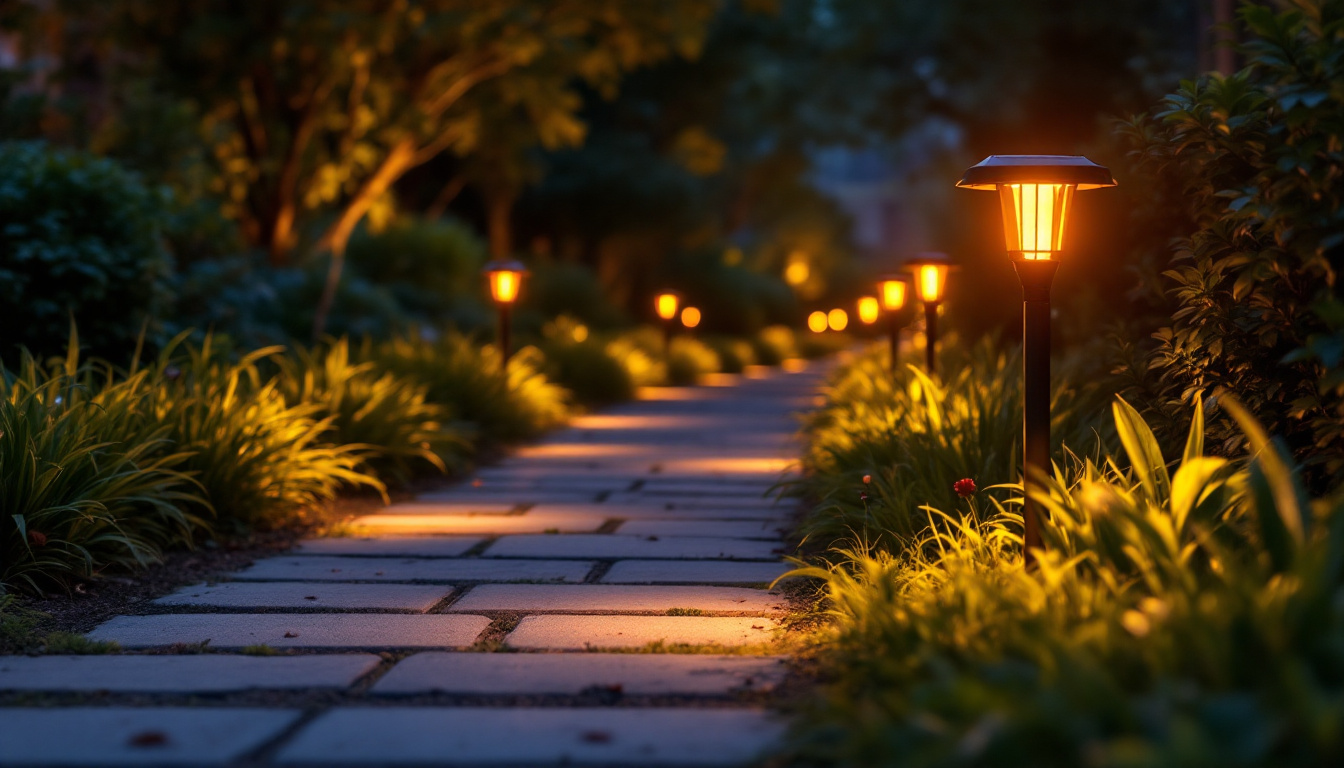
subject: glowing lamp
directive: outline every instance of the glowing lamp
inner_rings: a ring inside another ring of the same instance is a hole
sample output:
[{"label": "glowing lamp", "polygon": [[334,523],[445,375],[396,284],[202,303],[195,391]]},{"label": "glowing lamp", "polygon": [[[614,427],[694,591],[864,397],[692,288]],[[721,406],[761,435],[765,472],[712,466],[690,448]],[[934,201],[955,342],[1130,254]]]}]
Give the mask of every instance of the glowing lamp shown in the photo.
[{"label": "glowing lamp", "polygon": [[998,191],[999,195],[1007,250],[1018,260],[1052,260],[1064,247],[1064,240],[1075,191],[1112,187],[1116,184],[1108,169],[1080,156],[995,155],[968,169],[957,186],[970,189]]},{"label": "glowing lamp", "polygon": [[859,299],[857,305],[857,314],[861,322],[867,325],[870,325],[876,322],[880,314],[880,307],[878,299],[875,297],[866,296]]},{"label": "glowing lamp", "polygon": [[698,326],[701,322],[702,314],[698,308],[693,306],[688,306],[681,311],[681,320],[683,325],[688,329],[692,329]]},{"label": "glowing lamp", "polygon": [[836,308],[830,311],[826,317],[828,326],[831,330],[839,332],[845,330],[848,324],[848,316],[844,309]]},{"label": "glowing lamp", "polygon": [[677,316],[680,299],[678,294],[670,292],[665,292],[656,296],[655,305],[656,312],[659,318],[665,321],[673,320]]},{"label": "glowing lamp", "polygon": [[[1109,170],[1081,156],[1029,155],[993,155],[967,170],[956,186],[969,189],[998,191],[1006,245],[1023,289],[1024,306],[1023,323],[1024,485],[1035,483],[1050,470],[1050,289],[1059,264],[1056,257],[1064,248],[1065,235],[1075,192],[1116,186]],[[1032,567],[1036,551],[1043,546],[1040,530],[1041,508],[1028,492],[1024,499],[1024,563]]]},{"label": "glowing lamp", "polygon": [[826,312],[822,311],[813,311],[808,317],[807,323],[809,330],[815,333],[822,333],[828,328],[828,317]]},{"label": "glowing lamp", "polygon": [[925,333],[926,369],[931,374],[936,373],[936,349],[938,333],[938,311],[945,294],[946,281],[951,265],[946,254],[934,252],[924,252],[912,259],[907,260],[906,264],[913,276],[913,285],[915,293],[924,306],[925,314]]},{"label": "glowing lamp", "polygon": [[486,264],[482,271],[486,277],[489,289],[498,309],[498,328],[500,353],[505,369],[510,355],[511,320],[510,309],[518,297],[522,280],[528,273],[526,267],[518,261],[493,261]]},{"label": "glowing lamp", "polygon": [[898,312],[905,307],[907,299],[908,278],[901,276],[886,276],[877,281],[882,304],[882,309],[889,313]]}]

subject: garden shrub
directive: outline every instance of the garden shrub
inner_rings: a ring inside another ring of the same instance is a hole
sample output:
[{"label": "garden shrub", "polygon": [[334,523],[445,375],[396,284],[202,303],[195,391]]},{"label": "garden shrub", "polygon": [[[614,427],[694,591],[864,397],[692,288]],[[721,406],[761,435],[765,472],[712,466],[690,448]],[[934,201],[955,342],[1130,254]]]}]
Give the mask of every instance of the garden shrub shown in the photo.
[{"label": "garden shrub", "polygon": [[[1249,66],[1231,77],[1213,75],[1181,85],[1151,117],[1137,118],[1128,130],[1140,168],[1179,190],[1189,224],[1175,236],[1175,253],[1165,274],[1175,306],[1170,325],[1157,332],[1157,346],[1145,364],[1152,370],[1150,414],[1158,425],[1174,425],[1195,398],[1230,390],[1287,442],[1314,488],[1332,488],[1344,481],[1344,381],[1339,364],[1344,351],[1344,316],[1336,280],[1344,243],[1344,157],[1338,149],[1344,141],[1344,57],[1340,56],[1344,3],[1339,0],[1301,0],[1281,12],[1264,4],[1246,3],[1241,12],[1249,37],[1243,48]],[[1240,449],[1243,440],[1232,419],[1220,415],[1210,423],[1212,446],[1228,456]],[[1169,426],[1162,431],[1169,442],[1176,431]]]},{"label": "garden shrub", "polygon": [[739,374],[743,372],[746,367],[755,363],[755,355],[751,343],[741,339],[726,337],[712,337],[706,341],[719,357],[719,368],[723,373]]},{"label": "garden shrub", "polygon": [[797,765],[901,766],[1325,766],[1344,760],[1344,732],[1338,726],[1344,702],[1344,604],[1337,598],[1344,583],[1344,504],[1339,499],[1310,502],[1285,450],[1240,406],[1224,403],[1244,430],[1252,457],[1248,463],[1204,455],[1204,416],[1198,399],[1183,452],[1171,463],[1138,412],[1119,400],[1112,410],[1125,452],[1096,461],[1071,456],[1033,496],[1051,512],[1042,530],[1049,547],[1032,570],[1022,566],[1019,497],[1004,504],[979,496],[928,514],[935,527],[920,544],[898,553],[833,552],[834,564],[797,571],[824,580],[834,625],[817,640],[827,688],[799,717],[791,758]]},{"label": "garden shrub", "polygon": [[85,329],[84,341],[104,356],[119,356],[131,352],[145,329],[151,341],[159,339],[161,317],[169,302],[168,283],[173,265],[162,243],[163,199],[112,161],[72,151],[52,149],[41,143],[0,143],[0,340],[0,354],[14,361],[19,344],[40,356],[64,349],[72,316]]},{"label": "garden shrub", "polygon": [[586,405],[609,404],[634,397],[635,381],[625,361],[613,354],[606,340],[592,334],[588,327],[569,316],[560,316],[546,326],[543,331],[546,339],[542,346],[546,362],[546,373],[549,379],[568,389],[579,403]]},{"label": "garden shrub", "polygon": [[668,385],[691,385],[697,383],[705,374],[719,372],[719,357],[709,346],[695,338],[687,336],[679,336],[673,339],[666,361],[666,376]]},{"label": "garden shrub", "polygon": [[770,326],[760,331],[752,340],[755,358],[763,365],[777,366],[787,359],[798,356],[795,341],[795,335],[792,329],[786,326]]},{"label": "garden shrub", "polygon": [[478,300],[483,286],[480,270],[486,259],[486,246],[469,226],[457,220],[430,221],[408,218],[397,221],[379,233],[362,232],[351,240],[347,253],[352,275],[386,291],[406,316],[419,322],[437,325],[452,323],[474,326],[488,317],[487,308]]}]

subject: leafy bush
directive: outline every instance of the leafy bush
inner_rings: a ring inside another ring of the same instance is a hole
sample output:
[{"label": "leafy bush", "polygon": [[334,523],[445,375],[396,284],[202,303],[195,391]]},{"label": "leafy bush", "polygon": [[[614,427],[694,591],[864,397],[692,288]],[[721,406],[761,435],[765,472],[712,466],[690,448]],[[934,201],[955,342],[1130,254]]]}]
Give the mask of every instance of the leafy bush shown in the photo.
[{"label": "leafy bush", "polygon": [[752,340],[754,356],[761,364],[775,366],[790,358],[796,357],[798,353],[795,342],[795,335],[790,327],[784,326],[770,326],[760,331]]},{"label": "leafy bush", "polygon": [[347,254],[353,275],[387,291],[405,315],[421,322],[439,324],[454,323],[475,326],[488,316],[487,308],[476,299],[482,290],[483,282],[479,272],[486,259],[485,245],[470,227],[456,220],[432,221],[404,219],[376,234],[362,233],[351,241]]},{"label": "leafy bush", "polygon": [[427,401],[427,387],[375,369],[372,362],[352,363],[348,339],[341,339],[315,349],[299,349],[294,356],[279,357],[281,389],[289,405],[316,404],[322,407],[318,415],[329,423],[321,439],[330,444],[355,446],[367,466],[380,478],[400,484],[432,468],[440,472],[459,467],[471,448],[469,436],[464,430],[448,423],[449,409]]},{"label": "leafy bush", "polygon": [[755,355],[751,343],[744,340],[728,337],[713,337],[706,342],[715,352],[718,356],[720,370],[725,373],[739,374],[743,372],[746,367],[755,363]]},{"label": "leafy bush", "polygon": [[403,335],[377,345],[368,344],[361,353],[361,358],[373,361],[377,367],[427,387],[428,401],[450,407],[453,417],[477,425],[481,439],[488,443],[523,439],[562,424],[569,415],[568,392],[547,380],[542,371],[545,363],[543,355],[534,347],[523,348],[509,359],[506,377],[502,371],[498,352],[492,347],[478,347],[461,334],[451,333],[432,342]]},{"label": "leafy bush", "polygon": [[[1344,320],[1336,279],[1344,236],[1344,200],[1338,180],[1344,172],[1344,119],[1338,105],[1344,97],[1344,60],[1339,55],[1344,3],[1339,0],[1300,0],[1281,12],[1266,4],[1246,3],[1241,12],[1250,36],[1244,47],[1249,67],[1227,78],[1215,75],[1184,84],[1164,101],[1154,116],[1137,119],[1128,129],[1141,167],[1180,191],[1188,222],[1183,230],[1169,233],[1176,239],[1174,258],[1164,274],[1176,305],[1169,326],[1159,331],[1156,351],[1133,372],[1140,379],[1146,367],[1154,370],[1151,413],[1167,440],[1176,439],[1178,416],[1195,398],[1227,388],[1286,440],[1316,488],[1336,487],[1344,478],[1344,381],[1338,364],[1344,352]],[[1241,436],[1232,420],[1221,417],[1211,423],[1213,445],[1228,455],[1240,449]]]},{"label": "leafy bush", "polygon": [[635,380],[625,361],[611,352],[611,346],[602,339],[592,335],[587,326],[568,316],[561,316],[547,325],[543,330],[546,340],[542,347],[546,361],[546,371],[548,378],[567,388],[578,402],[587,405],[611,403],[629,399],[634,396]]},{"label": "leafy bush", "polygon": [[919,545],[895,555],[849,551],[834,565],[798,571],[825,580],[834,625],[818,643],[831,685],[800,717],[792,758],[801,765],[876,766],[1161,766],[1165,765],[1322,766],[1344,760],[1344,732],[1337,727],[1344,701],[1340,648],[1344,648],[1344,606],[1337,597],[1344,582],[1344,504],[1338,499],[1309,502],[1284,450],[1243,409],[1224,401],[1245,431],[1253,457],[1248,466],[1205,455],[1202,410],[1197,403],[1183,456],[1172,472],[1142,416],[1121,401],[1113,408],[1125,455],[1096,462],[1075,457],[1033,496],[1052,513],[1042,530],[1049,547],[1033,570],[1023,568],[1017,498],[985,520],[959,512],[928,512],[937,528]]},{"label": "leafy bush", "polygon": [[[826,405],[809,416],[804,428],[810,440],[804,460],[806,475],[791,491],[820,501],[803,525],[804,533],[825,543],[852,536],[882,550],[899,551],[924,533],[929,522],[924,506],[949,509],[958,503],[952,485],[961,478],[972,478],[980,488],[1018,480],[1022,422],[1020,355],[997,350],[994,339],[986,339],[967,350],[954,343],[944,344],[939,370],[950,372],[945,381],[934,381],[909,360],[893,375],[885,344],[879,343],[833,374]],[[1052,402],[1052,433],[1055,443],[1089,444],[1095,426],[1087,417],[1096,410],[1092,394],[1067,385],[1068,376],[1057,376]],[[868,486],[861,478],[871,476]]]},{"label": "leafy bush", "polygon": [[621,324],[625,316],[612,302],[608,292],[592,269],[579,263],[534,263],[520,300],[520,309],[527,314],[548,318],[564,315],[576,318],[589,325],[599,328],[610,328]]},{"label": "leafy bush", "polygon": [[151,374],[142,370],[121,381],[91,364],[80,365],[75,351],[45,370],[26,354],[17,373],[4,371],[0,387],[0,510],[0,589],[22,587],[39,591],[70,578],[86,578],[109,566],[133,567],[156,561],[165,546],[187,542],[210,506],[191,477],[188,455],[174,447],[169,429],[155,422]]},{"label": "leafy bush", "polygon": [[0,333],[5,334],[0,353],[12,359],[19,344],[41,355],[63,350],[72,316],[85,330],[85,340],[103,355],[129,354],[146,326],[151,340],[158,338],[160,316],[168,304],[167,281],[173,266],[161,242],[162,199],[113,162],[74,152],[52,149],[40,143],[0,143],[0,276]]},{"label": "leafy bush", "polygon": [[674,338],[666,360],[666,373],[667,383],[675,385],[689,385],[697,383],[705,374],[719,372],[719,357],[711,348],[697,339],[687,336],[679,336]]}]

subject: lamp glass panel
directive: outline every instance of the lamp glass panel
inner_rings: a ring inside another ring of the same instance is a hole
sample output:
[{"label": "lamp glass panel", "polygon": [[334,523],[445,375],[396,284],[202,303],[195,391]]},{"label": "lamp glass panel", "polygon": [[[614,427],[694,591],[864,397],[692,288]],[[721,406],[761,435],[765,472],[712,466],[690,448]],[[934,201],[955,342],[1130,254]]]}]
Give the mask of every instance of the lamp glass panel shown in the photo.
[{"label": "lamp glass panel", "polygon": [[497,302],[506,304],[513,303],[518,295],[521,279],[521,272],[507,270],[498,270],[489,273],[490,286],[493,299]]},{"label": "lamp glass panel", "polygon": [[879,301],[874,297],[863,297],[858,300],[857,310],[858,316],[861,321],[866,324],[871,324],[877,321],[880,313]]},{"label": "lamp glass panel", "polygon": [[884,309],[888,311],[896,311],[904,308],[906,300],[906,282],[902,280],[887,280],[881,282],[879,286],[881,291],[882,303]]},{"label": "lamp glass panel", "polygon": [[999,185],[1006,246],[1007,250],[1029,260],[1049,259],[1062,250],[1067,221],[1076,184],[1021,183]]},{"label": "lamp glass panel", "polygon": [[942,301],[948,268],[945,264],[924,264],[917,267],[917,293],[921,301],[928,303]]},{"label": "lamp glass panel", "polygon": [[670,320],[676,317],[678,309],[678,298],[675,294],[665,293],[658,296],[656,300],[656,310],[659,317],[664,320]]}]

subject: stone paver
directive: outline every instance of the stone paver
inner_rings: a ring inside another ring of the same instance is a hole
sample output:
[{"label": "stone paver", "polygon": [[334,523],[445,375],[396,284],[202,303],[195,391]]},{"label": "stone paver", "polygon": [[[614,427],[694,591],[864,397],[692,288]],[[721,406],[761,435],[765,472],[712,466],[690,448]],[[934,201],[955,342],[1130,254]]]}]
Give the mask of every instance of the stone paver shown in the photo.
[{"label": "stone paver", "polygon": [[381,707],[377,708],[342,708],[323,715],[300,732],[278,755],[281,763],[356,764],[441,764],[449,757],[455,764],[556,765],[738,765],[752,760],[782,737],[784,725],[777,717],[758,709],[588,708],[442,708]]},{"label": "stone paver", "polygon": [[760,615],[777,613],[785,607],[783,599],[778,595],[755,589],[703,586],[639,586],[586,584],[578,585],[488,584],[475,587],[451,606],[453,612],[507,611],[585,613],[608,612],[664,612],[680,609],[692,609],[706,613],[726,613]]},{"label": "stone paver", "polygon": [[715,645],[727,647],[769,642],[777,625],[773,619],[754,617],[638,616],[541,615],[524,617],[515,630],[506,637],[506,645],[520,649],[581,650],[610,648],[621,649],[639,648],[655,643],[670,645]]},{"label": "stone paver", "polygon": [[[718,507],[698,507],[689,509],[667,504],[662,500],[644,499],[636,503],[627,502],[618,504],[606,503],[584,507],[586,509],[600,510],[611,518],[634,519],[748,520],[759,520],[782,521],[793,517],[794,509],[784,507],[737,507],[729,505]],[[537,507],[537,511],[558,509],[550,505],[543,507]]]},{"label": "stone paver", "polygon": [[655,560],[622,560],[613,564],[600,581],[604,583],[619,584],[699,583],[716,584],[768,584],[793,568],[789,564],[774,562],[752,562],[707,560],[695,561]]},{"label": "stone paver", "polygon": [[161,615],[115,617],[88,634],[92,639],[114,641],[125,647],[138,648],[209,642],[209,647],[230,648],[263,645],[279,648],[357,648],[464,647],[470,645],[490,622],[486,617],[460,614],[444,615],[368,614],[260,614],[243,617],[231,614],[167,614]]},{"label": "stone paver", "polygon": [[220,654],[176,655],[0,656],[0,691],[105,691],[121,693],[220,693],[259,689],[346,688],[380,664],[380,657],[370,654],[338,654],[261,657]]},{"label": "stone paver", "polygon": [[224,583],[211,586],[201,585],[183,588],[172,594],[155,600],[154,604],[172,606],[202,606],[226,608],[372,609],[425,612],[448,596],[454,588],[449,586],[398,584],[345,584],[290,582],[274,583]]},{"label": "stone paver", "polygon": [[609,495],[604,503],[613,506],[630,504],[635,505],[660,505],[667,509],[721,509],[725,508],[746,509],[796,509],[796,502],[786,500],[781,502],[771,498],[713,495],[685,495],[645,494],[641,491]]},{"label": "stone paver", "polygon": [[783,522],[767,521],[690,521],[653,519],[655,520],[627,520],[615,532],[621,535],[658,536],[694,536],[727,538],[780,539],[785,526]]},{"label": "stone paver", "polygon": [[298,554],[309,555],[405,556],[410,555],[428,557],[459,557],[485,540],[482,536],[460,536],[440,535],[435,536],[346,537],[321,539],[308,539],[300,542],[294,551]]},{"label": "stone paver", "polygon": [[775,542],[739,539],[696,537],[649,537],[575,534],[562,536],[526,535],[503,537],[486,549],[482,557],[529,557],[613,559],[628,558],[726,559],[778,559],[780,544]]},{"label": "stone paver", "polygon": [[296,711],[248,708],[99,708],[75,707],[31,709],[7,708],[0,717],[0,766],[24,765],[227,765],[255,750],[293,724],[301,714]]},{"label": "stone paver", "polygon": [[374,557],[308,557],[278,556],[258,561],[246,570],[233,577],[238,580],[366,581],[459,583],[476,581],[581,582],[592,569],[594,563],[572,560],[508,560],[491,558],[437,559]]},{"label": "stone paver", "polygon": [[592,689],[631,695],[724,695],[734,691],[770,691],[787,673],[783,657],[718,656],[691,654],[537,653],[498,653],[488,654],[424,652],[403,659],[371,688],[374,694],[400,695],[437,692],[455,694],[541,694],[576,695]]},{"label": "stone paver", "polygon": [[[373,533],[410,534],[480,534],[495,535],[556,532],[561,533],[580,533],[596,531],[608,518],[600,512],[586,514],[538,514],[530,513],[494,516],[485,515],[407,514],[382,513],[360,517],[352,521],[351,526]],[[600,505],[593,505],[596,511]]]}]

